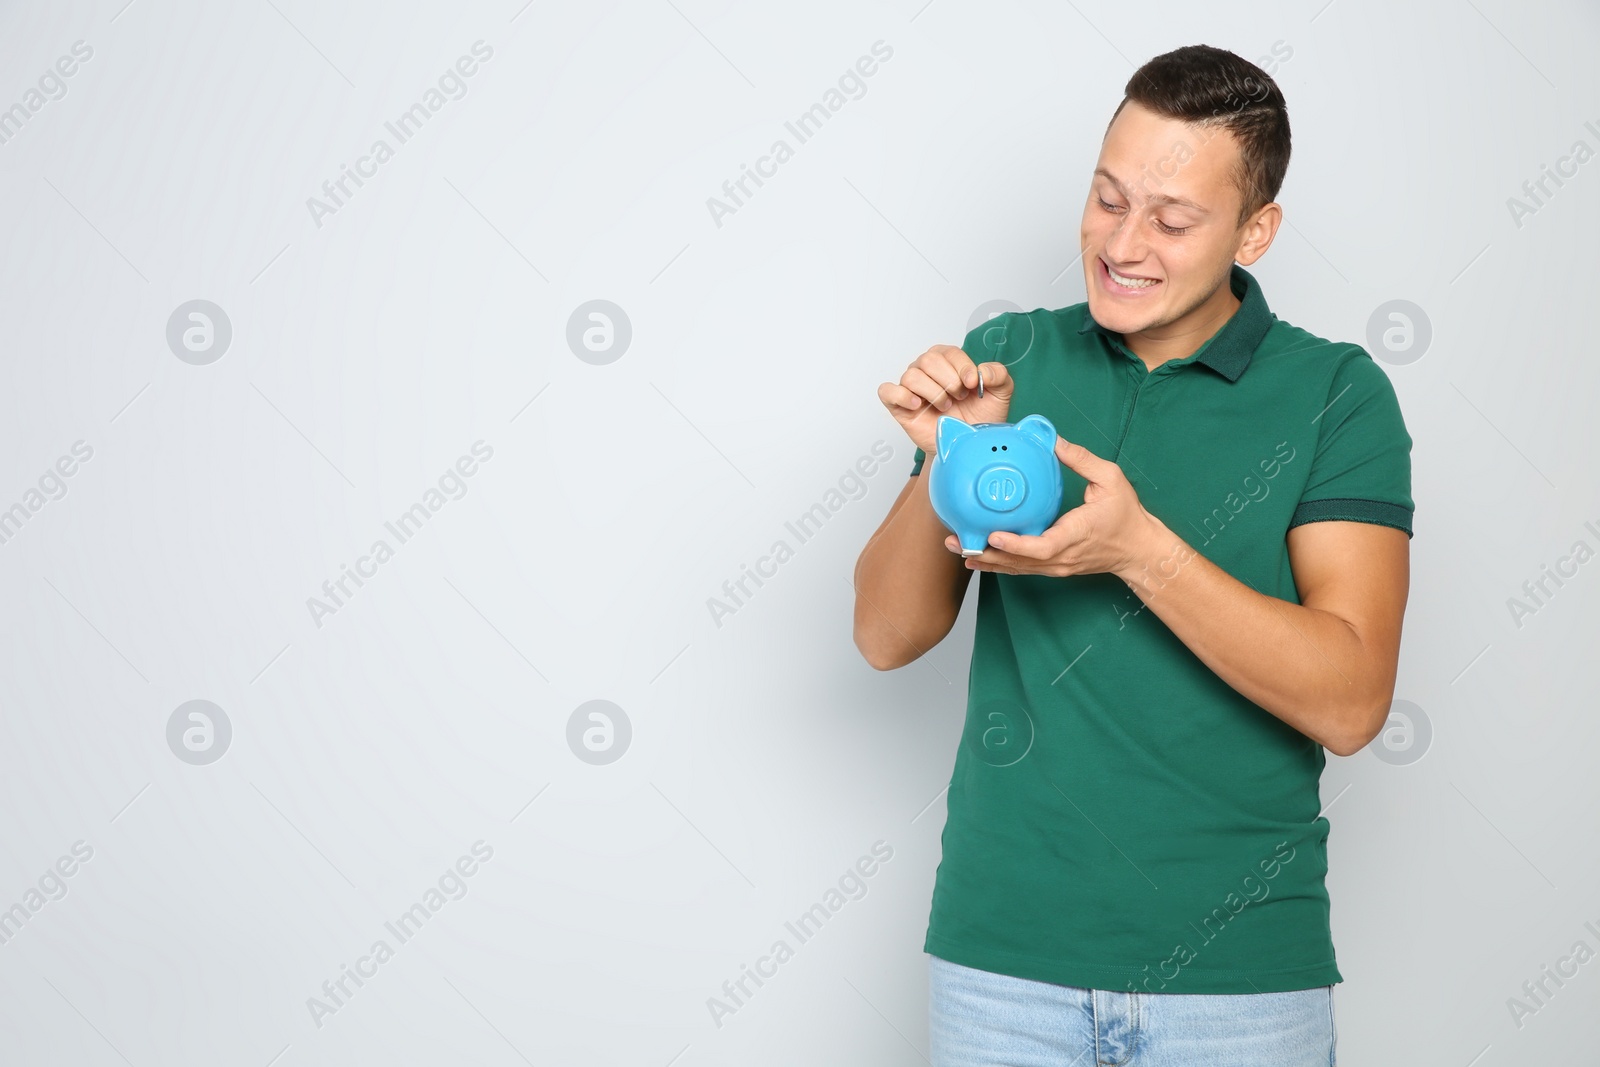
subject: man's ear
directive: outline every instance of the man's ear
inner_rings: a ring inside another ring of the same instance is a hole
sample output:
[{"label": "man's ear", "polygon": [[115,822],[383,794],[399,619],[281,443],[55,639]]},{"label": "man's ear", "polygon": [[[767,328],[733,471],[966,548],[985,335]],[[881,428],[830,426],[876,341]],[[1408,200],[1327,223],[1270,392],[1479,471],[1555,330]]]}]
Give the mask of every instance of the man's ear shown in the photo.
[{"label": "man's ear", "polygon": [[1248,267],[1260,258],[1269,248],[1282,221],[1282,208],[1280,204],[1273,202],[1263,206],[1245,225],[1240,246],[1234,258],[1242,266]]}]

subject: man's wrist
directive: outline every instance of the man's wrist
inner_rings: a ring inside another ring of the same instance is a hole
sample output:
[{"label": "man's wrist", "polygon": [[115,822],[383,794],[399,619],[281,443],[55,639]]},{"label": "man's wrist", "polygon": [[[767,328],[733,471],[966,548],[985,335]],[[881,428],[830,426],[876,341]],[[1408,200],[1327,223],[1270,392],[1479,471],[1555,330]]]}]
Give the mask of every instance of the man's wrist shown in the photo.
[{"label": "man's wrist", "polygon": [[1182,565],[1195,557],[1195,551],[1168,528],[1159,518],[1145,510],[1136,546],[1127,563],[1115,573],[1135,591],[1156,589],[1175,576]]}]

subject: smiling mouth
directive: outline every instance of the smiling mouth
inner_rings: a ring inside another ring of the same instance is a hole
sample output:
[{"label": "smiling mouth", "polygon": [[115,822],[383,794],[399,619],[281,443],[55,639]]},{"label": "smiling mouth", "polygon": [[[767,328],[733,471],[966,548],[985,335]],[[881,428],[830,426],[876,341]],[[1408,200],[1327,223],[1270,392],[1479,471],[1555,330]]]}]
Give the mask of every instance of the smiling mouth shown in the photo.
[{"label": "smiling mouth", "polygon": [[1114,288],[1130,292],[1137,292],[1151,289],[1161,284],[1160,280],[1121,275],[1114,271],[1101,257],[1099,261],[1101,272]]}]

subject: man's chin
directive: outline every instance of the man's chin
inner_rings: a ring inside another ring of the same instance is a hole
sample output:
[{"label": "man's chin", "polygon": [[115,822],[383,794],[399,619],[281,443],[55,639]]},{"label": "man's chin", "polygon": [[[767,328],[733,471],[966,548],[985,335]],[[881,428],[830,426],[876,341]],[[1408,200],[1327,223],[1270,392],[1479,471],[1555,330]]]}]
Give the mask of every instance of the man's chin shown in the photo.
[{"label": "man's chin", "polygon": [[1126,308],[1116,306],[1114,301],[1103,299],[1098,300],[1091,296],[1088,301],[1090,314],[1102,327],[1113,332],[1124,334],[1136,333],[1145,328],[1157,317],[1146,311],[1135,314]]}]

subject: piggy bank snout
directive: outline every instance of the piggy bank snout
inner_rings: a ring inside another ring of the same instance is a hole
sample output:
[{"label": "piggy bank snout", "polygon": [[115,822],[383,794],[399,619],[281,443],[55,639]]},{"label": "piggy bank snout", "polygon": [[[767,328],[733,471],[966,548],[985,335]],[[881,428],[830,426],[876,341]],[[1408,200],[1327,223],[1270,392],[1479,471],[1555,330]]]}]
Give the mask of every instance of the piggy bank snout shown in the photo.
[{"label": "piggy bank snout", "polygon": [[1012,511],[1021,505],[1027,496],[1027,477],[1015,467],[1004,463],[988,465],[980,471],[976,480],[975,489],[978,502],[989,510],[999,512]]}]

